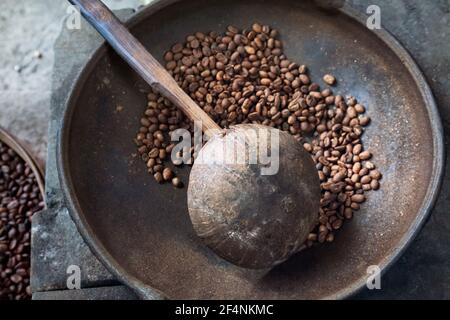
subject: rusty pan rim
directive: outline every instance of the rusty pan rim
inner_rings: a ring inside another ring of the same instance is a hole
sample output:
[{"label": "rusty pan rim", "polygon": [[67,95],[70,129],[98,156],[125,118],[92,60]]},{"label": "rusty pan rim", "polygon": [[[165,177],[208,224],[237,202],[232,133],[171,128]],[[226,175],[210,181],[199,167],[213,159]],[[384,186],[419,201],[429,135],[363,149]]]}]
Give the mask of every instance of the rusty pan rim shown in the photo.
[{"label": "rusty pan rim", "polygon": [[[86,80],[108,48],[104,41],[100,46],[91,54],[82,70],[78,74],[71,86],[69,96],[66,100],[64,113],[57,139],[57,167],[66,205],[71,216],[84,240],[96,256],[119,281],[133,289],[139,297],[147,299],[164,299],[169,298],[162,292],[144,283],[127,272],[109,253],[98,238],[82,214],[82,209],[75,195],[69,171],[67,152],[69,143],[70,125],[76,102]],[[382,261],[380,268],[383,274],[394,264],[410,245],[424,224],[430,214],[438,195],[443,178],[445,159],[443,129],[437,105],[431,90],[423,74],[411,56],[398,40],[385,29],[381,28],[377,30],[369,30],[391,49],[402,62],[414,80],[418,88],[427,112],[431,127],[431,133],[433,140],[433,168],[425,197],[414,221],[403,237],[398,243],[395,250],[391,251]],[[134,14],[127,20],[126,24],[129,29],[161,9],[172,4],[184,0],[156,0],[143,9]],[[366,283],[366,279],[362,277],[348,286],[335,293],[321,298],[326,300],[333,299],[344,299],[349,298],[363,289]],[[360,13],[346,3],[339,11],[365,28],[366,16]]]},{"label": "rusty pan rim", "polygon": [[0,127],[0,141],[4,143],[19,155],[19,156],[24,162],[28,164],[35,176],[39,189],[45,203],[45,188],[44,171],[44,167],[40,161],[36,158],[26,145],[23,143],[10,132],[4,128]]}]

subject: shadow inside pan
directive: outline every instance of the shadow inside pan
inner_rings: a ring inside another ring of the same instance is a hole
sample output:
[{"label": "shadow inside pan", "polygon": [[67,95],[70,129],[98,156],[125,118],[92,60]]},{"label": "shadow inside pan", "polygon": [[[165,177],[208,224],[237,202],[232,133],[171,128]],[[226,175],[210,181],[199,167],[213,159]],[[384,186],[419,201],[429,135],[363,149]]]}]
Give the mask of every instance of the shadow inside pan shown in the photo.
[{"label": "shadow inside pan", "polygon": [[[371,265],[385,265],[411,235],[425,214],[423,206],[433,175],[435,147],[432,135],[432,126],[426,104],[413,77],[397,55],[372,32],[342,13],[331,14],[317,9],[306,1],[218,1],[192,0],[166,6],[154,14],[150,13],[131,30],[157,58],[161,59],[164,52],[175,42],[183,41],[185,36],[196,31],[223,31],[230,24],[246,29],[255,21],[270,25],[279,30],[288,58],[300,64],[308,65],[313,79],[321,84],[322,74],[331,73],[340,81],[334,91],[343,95],[353,94],[365,106],[372,121],[363,138],[365,145],[375,156],[373,160],[383,174],[380,191],[369,193],[368,200],[338,234],[334,242],[298,254],[285,263],[266,274],[238,268],[223,261],[202,245],[193,232],[186,206],[186,189],[177,190],[170,185],[158,185],[146,171],[145,165],[137,156],[133,140],[139,127],[139,120],[145,109],[147,87],[110,48],[97,60],[91,62],[92,70],[78,85],[78,91],[68,108],[62,138],[63,168],[70,192],[68,201],[76,206],[71,213],[81,219],[81,227],[96,247],[108,252],[107,262],[126,271],[123,280],[131,276],[162,291],[172,298],[268,298],[307,299],[340,297],[355,290],[365,281],[367,267]],[[188,182],[188,168],[181,171],[182,180]]]}]

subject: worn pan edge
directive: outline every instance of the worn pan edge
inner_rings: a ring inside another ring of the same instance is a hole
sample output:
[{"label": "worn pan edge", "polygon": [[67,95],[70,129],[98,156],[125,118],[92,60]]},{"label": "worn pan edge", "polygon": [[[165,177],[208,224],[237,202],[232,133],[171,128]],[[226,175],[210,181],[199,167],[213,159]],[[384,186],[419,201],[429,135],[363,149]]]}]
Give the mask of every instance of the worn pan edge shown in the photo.
[{"label": "worn pan edge", "polygon": [[[57,166],[59,173],[59,177],[68,210],[77,227],[87,244],[97,257],[118,280],[132,288],[141,298],[152,299],[162,299],[169,298],[161,292],[145,284],[125,271],[108,252],[95,235],[84,217],[80,216],[77,212],[81,212],[81,208],[74,194],[70,177],[68,173],[67,149],[71,116],[74,110],[73,105],[76,101],[81,90],[84,82],[107,49],[107,45],[103,43],[89,58],[84,68],[80,71],[70,89],[70,94],[65,102],[66,106],[57,140]],[[431,125],[433,140],[433,168],[429,185],[423,202],[413,223],[406,234],[399,242],[397,248],[384,258],[380,268],[383,274],[391,267],[406,250],[420,230],[430,213],[437,198],[442,181],[445,161],[443,130],[437,106],[431,90],[424,76],[411,56],[403,47],[387,30],[383,29],[377,30],[369,30],[384,42],[396,55],[403,63],[414,79],[426,106]],[[183,0],[156,0],[143,10],[136,13],[125,24],[130,28],[164,7]],[[366,283],[366,279],[362,277],[349,286],[322,299],[343,299],[348,298],[363,289]],[[340,11],[360,24],[365,26],[365,16],[346,4]]]}]

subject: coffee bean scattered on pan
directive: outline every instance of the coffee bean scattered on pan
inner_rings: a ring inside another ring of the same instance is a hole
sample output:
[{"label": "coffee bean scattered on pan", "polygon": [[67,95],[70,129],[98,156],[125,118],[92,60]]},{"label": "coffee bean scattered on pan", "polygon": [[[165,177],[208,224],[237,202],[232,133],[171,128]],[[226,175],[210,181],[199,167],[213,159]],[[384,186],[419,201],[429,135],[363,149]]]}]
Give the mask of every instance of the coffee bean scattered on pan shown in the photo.
[{"label": "coffee bean scattered on pan", "polygon": [[[290,60],[283,52],[283,44],[278,38],[278,32],[268,26],[256,23],[244,31],[230,25],[222,35],[214,32],[204,33],[200,32],[187,36],[185,42],[175,44],[164,56],[166,68],[178,83],[211,118],[223,128],[242,123],[258,123],[289,132],[302,144],[315,160],[321,183],[322,195],[318,227],[309,235],[306,245],[310,246],[315,242],[330,242],[334,240],[334,232],[342,227],[344,221],[351,218],[365,200],[367,191],[379,189],[381,174],[371,161],[372,155],[370,150],[365,150],[361,139],[364,129],[370,122],[370,118],[364,115],[365,107],[357,102],[356,98],[337,95],[329,88],[322,89],[318,83],[313,82],[308,73],[307,67]],[[175,168],[182,163],[171,163],[170,154],[175,145],[170,140],[170,133],[179,128],[193,130],[193,124],[166,99],[153,91],[148,94],[148,104],[135,140],[140,155],[147,165],[148,171],[160,183],[171,181],[174,186],[182,187],[181,180],[177,177]],[[336,78],[328,73],[323,78],[324,84],[336,85]],[[193,149],[186,152],[194,153]]]},{"label": "coffee bean scattered on pan", "polygon": [[30,264],[31,218],[34,213],[43,209],[44,205],[41,193],[37,184],[34,174],[31,169],[14,151],[4,144],[0,142],[0,300],[22,300],[31,298],[30,279]]},{"label": "coffee bean scattered on pan", "polygon": [[323,79],[325,83],[331,86],[336,84],[336,79],[333,75],[327,74],[325,75],[324,75]]}]

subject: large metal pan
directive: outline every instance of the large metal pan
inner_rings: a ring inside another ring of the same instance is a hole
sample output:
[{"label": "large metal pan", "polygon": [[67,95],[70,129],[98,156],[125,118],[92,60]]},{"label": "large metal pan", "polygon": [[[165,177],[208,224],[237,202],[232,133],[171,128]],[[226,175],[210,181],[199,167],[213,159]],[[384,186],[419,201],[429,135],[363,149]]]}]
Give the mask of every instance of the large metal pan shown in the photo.
[{"label": "large metal pan", "polygon": [[[314,79],[319,80],[324,73],[333,73],[340,80],[336,91],[344,94],[352,93],[365,104],[373,121],[363,137],[365,143],[375,156],[375,161],[384,175],[380,191],[371,193],[369,199],[351,221],[338,234],[334,243],[302,252],[268,273],[241,269],[218,258],[199,241],[193,231],[186,208],[186,190],[176,190],[170,185],[158,186],[146,172],[144,163],[132,155],[136,153],[133,139],[139,125],[139,119],[146,105],[145,92],[148,86],[105,44],[92,57],[75,84],[65,112],[59,139],[59,171],[69,210],[85,240],[102,262],[124,283],[135,289],[142,297],[197,298],[306,299],[329,298],[344,298],[354,293],[366,283],[368,265],[378,265],[383,271],[396,260],[417,233],[431,209],[439,187],[443,165],[443,141],[441,124],[431,92],[421,73],[411,58],[393,37],[383,30],[371,31],[365,27],[365,21],[347,8],[332,13],[320,9],[309,1],[287,0],[247,1],[191,0],[187,1],[155,1],[129,21],[130,29],[156,57],[162,57],[164,50],[194,31],[223,30],[229,24],[248,28],[254,20],[271,25],[279,30],[286,46],[285,51],[292,60],[309,66]],[[184,173],[185,182],[189,173],[187,168]]]}]

